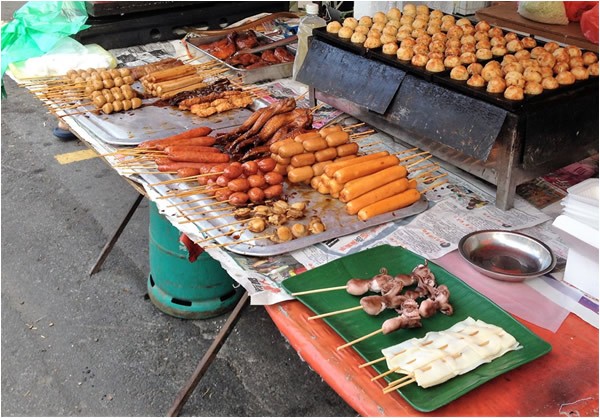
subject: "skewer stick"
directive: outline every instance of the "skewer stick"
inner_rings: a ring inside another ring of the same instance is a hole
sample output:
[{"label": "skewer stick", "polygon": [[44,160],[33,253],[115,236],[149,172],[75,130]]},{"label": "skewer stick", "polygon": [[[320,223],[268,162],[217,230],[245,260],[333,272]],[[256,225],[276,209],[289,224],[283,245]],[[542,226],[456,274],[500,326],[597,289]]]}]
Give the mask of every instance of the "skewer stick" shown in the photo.
[{"label": "skewer stick", "polygon": [[[207,196],[198,199],[187,201],[183,201],[169,206],[167,207],[172,207],[180,205],[194,203],[207,200],[210,199],[214,199],[214,197],[212,196]],[[230,201],[228,200],[224,201],[215,201],[207,204],[196,206],[197,209],[214,205],[218,204],[227,203]]]},{"label": "skewer stick", "polygon": [[383,393],[386,394],[387,394],[403,387],[413,383],[417,381],[415,380],[413,376],[412,378],[406,381],[395,386],[383,389]]},{"label": "skewer stick", "polygon": [[203,229],[199,232],[204,232],[216,229],[220,229],[231,225],[234,225],[242,223],[247,222],[253,219],[257,219],[257,217],[252,217],[254,218],[250,218],[242,220],[236,221],[229,223],[205,229]]},{"label": "skewer stick", "polygon": [[248,229],[248,227],[244,227],[239,229],[234,229],[225,233],[217,235],[211,236],[207,238],[200,240],[194,242],[198,244],[215,239],[220,237],[227,236],[231,235],[237,232],[242,232]]},{"label": "skewer stick", "polygon": [[401,378],[396,380],[389,383],[388,384],[386,388],[389,388],[398,384],[404,381],[414,378],[415,377],[411,374],[407,374]]},{"label": "skewer stick", "polygon": [[308,89],[306,92],[302,94],[295,98],[296,101],[298,101],[305,97],[308,93]]},{"label": "skewer stick", "polygon": [[327,313],[314,316],[310,317],[308,317],[308,320],[311,320],[318,319],[335,315],[343,313],[350,312],[362,309],[362,306],[359,305],[354,307],[340,310]]},{"label": "skewer stick", "polygon": [[[209,211],[205,211],[199,212],[194,207],[188,208],[180,209],[181,212],[185,212],[190,211],[194,212],[193,215],[203,215],[212,212],[232,211],[233,210],[231,206],[215,209],[210,209]],[[184,216],[192,216],[188,214]]]},{"label": "skewer stick", "polygon": [[312,108],[311,107],[310,114],[316,113],[314,112],[318,111],[321,108],[325,106],[327,104],[323,102],[317,105]]},{"label": "skewer stick", "polygon": [[379,329],[377,330],[372,332],[366,335],[356,339],[338,347],[337,348],[338,351],[342,349],[346,348],[364,340],[383,332],[383,329]]},{"label": "skewer stick", "polygon": [[359,365],[359,368],[364,368],[382,361],[386,360],[386,357],[384,356],[382,357],[363,364]]},{"label": "skewer stick", "polygon": [[371,378],[370,381],[374,381],[379,379],[396,372],[399,369],[392,369],[380,374],[376,376]]},{"label": "skewer stick", "polygon": [[438,169],[433,169],[424,172],[416,176],[412,177],[412,179],[416,179],[415,180],[426,176],[436,171]]},{"label": "skewer stick", "polygon": [[405,153],[414,151],[418,150],[418,147],[414,147],[414,148],[407,149],[396,153],[393,154],[395,155],[400,155]]},{"label": "skewer stick", "polygon": [[429,152],[425,151],[418,153],[404,157],[400,158],[400,161],[405,161],[413,159],[417,157],[425,154],[429,154]]},{"label": "skewer stick", "polygon": [[197,222],[210,220],[220,218],[224,217],[223,216],[223,214],[219,214],[214,216],[197,219],[187,219],[186,221],[182,221],[178,222],[178,224],[182,224],[193,223]]},{"label": "skewer stick", "polygon": [[365,148],[380,144],[384,141],[376,141],[368,144],[361,145],[362,148]]},{"label": "skewer stick", "polygon": [[365,139],[362,137],[367,137],[376,132],[375,130],[368,130],[366,131],[360,132],[350,135],[349,136],[350,139],[358,140],[358,138],[363,139]]},{"label": "skewer stick", "polygon": [[[127,175],[140,174],[175,174],[178,172],[174,171],[162,171],[164,172],[158,171],[133,171],[129,173],[123,173]],[[127,169],[131,169],[132,168],[127,167]],[[135,168],[132,169],[135,170]]]},{"label": "skewer stick", "polygon": [[291,296],[299,296],[303,295],[312,294],[330,291],[339,290],[344,290],[348,287],[345,285],[343,286],[338,286],[311,290],[298,292],[291,293]]},{"label": "skewer stick", "polygon": [[423,194],[444,184],[448,183],[448,181],[449,180],[445,179],[444,180],[434,184],[430,186],[422,191],[420,192]]},{"label": "skewer stick", "polygon": [[173,179],[166,180],[158,183],[150,184],[150,186],[155,186],[159,185],[176,183],[183,182],[195,181],[201,177],[205,177],[210,176],[223,174],[223,172],[214,172],[216,173],[212,173],[200,174],[192,176]]},{"label": "skewer stick", "polygon": [[447,173],[444,173],[437,176],[431,177],[429,177],[424,179],[424,183],[429,184],[438,179],[444,177],[448,175]]},{"label": "skewer stick", "polygon": [[428,156],[414,162],[406,166],[408,168],[410,168],[416,165],[433,157],[433,155],[428,155]]},{"label": "skewer stick", "polygon": [[440,167],[439,164],[435,163],[431,163],[420,167],[416,167],[416,169],[412,171],[415,172],[417,172],[426,169],[433,168],[437,169]]},{"label": "skewer stick", "polygon": [[217,244],[203,247],[205,248],[203,249],[216,248],[223,247],[233,245],[235,245],[256,240],[263,239],[273,238],[274,236],[273,234],[269,234],[267,235],[259,236],[244,240],[234,241],[229,243]]},{"label": "skewer stick", "polygon": [[346,131],[353,130],[351,129],[356,128],[365,125],[364,121],[356,124],[347,126],[342,128],[342,130]]}]

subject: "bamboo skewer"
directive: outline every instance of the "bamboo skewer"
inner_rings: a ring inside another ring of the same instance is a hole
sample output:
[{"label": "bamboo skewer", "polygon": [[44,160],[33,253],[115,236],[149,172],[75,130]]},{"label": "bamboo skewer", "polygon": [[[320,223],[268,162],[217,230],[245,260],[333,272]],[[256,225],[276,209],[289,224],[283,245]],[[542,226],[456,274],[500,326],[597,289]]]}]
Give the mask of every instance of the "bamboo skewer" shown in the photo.
[{"label": "bamboo skewer", "polygon": [[386,356],[379,358],[363,364],[359,365],[359,368],[364,368],[382,361],[386,360]]},{"label": "bamboo skewer", "polygon": [[412,377],[408,380],[395,386],[383,389],[383,393],[386,394],[387,394],[403,387],[413,383],[416,382],[415,378],[411,376]]},{"label": "bamboo skewer", "polygon": [[203,229],[200,232],[206,233],[204,232],[210,231],[216,229],[221,229],[221,228],[246,222],[247,222],[253,219],[257,219],[257,217],[252,217],[254,218],[250,218],[242,220],[236,221],[221,225],[212,227],[211,228]]},{"label": "bamboo skewer", "polygon": [[182,224],[193,223],[202,221],[206,221],[223,217],[223,214],[219,214],[211,217],[209,217],[198,219],[187,219],[186,221],[182,221],[178,222],[178,224]]},{"label": "bamboo skewer", "polygon": [[355,141],[361,140],[370,136],[377,131],[373,130],[367,130],[369,131],[365,131],[349,135],[349,138],[354,140]]},{"label": "bamboo skewer", "polygon": [[198,244],[215,239],[220,237],[227,236],[231,235],[237,232],[242,232],[248,229],[248,227],[238,229],[234,229],[225,233],[217,235],[211,236],[207,238],[200,240],[194,242]]},{"label": "bamboo skewer", "polygon": [[412,177],[412,179],[416,179],[415,180],[426,176],[436,171],[438,169],[433,169],[424,172],[416,176]]},{"label": "bamboo skewer", "polygon": [[360,127],[366,124],[363,122],[361,122],[359,123],[347,126],[342,128],[342,130],[346,131],[351,130],[354,128]]},{"label": "bamboo skewer", "polygon": [[429,155],[421,159],[406,166],[408,168],[410,168],[416,165],[433,157],[433,155]]},{"label": "bamboo skewer", "polygon": [[416,169],[412,171],[415,172],[417,172],[422,170],[431,168],[435,167],[435,170],[432,171],[434,171],[440,168],[439,164],[435,163],[431,163],[420,167],[416,167]]},{"label": "bamboo skewer", "polygon": [[434,184],[430,186],[422,191],[421,192],[422,194],[425,193],[442,185],[448,183],[448,181],[449,180],[445,179],[444,180]]},{"label": "bamboo skewer", "polygon": [[336,290],[344,290],[348,287],[345,285],[343,286],[338,286],[311,290],[298,292],[291,293],[291,296],[298,296],[310,294],[318,293]]},{"label": "bamboo skewer", "polygon": [[150,186],[154,186],[168,184],[184,182],[194,181],[202,177],[204,177],[223,174],[223,172],[217,172],[213,173],[200,174],[192,176],[191,176],[173,179],[171,179],[148,185]]},{"label": "bamboo skewer", "polygon": [[[173,207],[181,205],[186,204],[194,203],[207,200],[210,199],[214,199],[214,197],[212,196],[208,196],[204,197],[188,201],[184,201],[180,202],[167,206],[168,207]],[[195,208],[199,208],[206,207],[218,204],[228,203],[230,201],[226,200],[228,201],[217,201],[213,202],[203,205],[196,206]]]},{"label": "bamboo skewer", "polygon": [[429,154],[429,152],[425,151],[418,153],[404,157],[400,158],[399,161],[407,161],[413,159],[422,155]]},{"label": "bamboo skewer", "polygon": [[444,177],[448,175],[447,173],[444,173],[437,176],[432,177],[428,177],[423,180],[425,182],[423,183],[429,184],[438,179]]},{"label": "bamboo skewer", "polygon": [[325,106],[327,104],[323,102],[319,104],[310,109],[310,114],[313,114],[321,108]]},{"label": "bamboo skewer", "polygon": [[419,149],[418,147],[414,147],[414,148],[407,149],[399,152],[394,153],[395,156],[410,152],[415,151]]},{"label": "bamboo skewer", "polygon": [[372,332],[366,335],[356,339],[338,347],[337,348],[338,351],[342,349],[346,348],[364,340],[383,332],[383,329],[379,329],[377,330]]},{"label": "bamboo skewer", "polygon": [[208,246],[205,246],[204,249],[225,247],[224,246],[236,245],[247,242],[263,239],[273,238],[274,236],[273,234],[269,234],[267,235],[259,236],[248,239],[230,242],[230,243],[217,244]]},{"label": "bamboo skewer", "polygon": [[311,320],[323,318],[331,316],[348,312],[350,312],[362,309],[362,306],[359,305],[354,307],[340,310],[327,313],[314,316],[310,317],[308,317],[308,320]]},{"label": "bamboo skewer", "polygon": [[[401,382],[408,380],[409,380],[414,377],[412,374],[407,374],[401,378],[394,381],[388,383],[387,388],[391,388],[391,387],[396,385]],[[398,373],[399,371],[399,369],[393,369],[397,371],[395,372]]]},{"label": "bamboo skewer", "polygon": [[[189,211],[194,212],[193,215],[203,215],[212,212],[232,211],[232,207],[231,206],[227,206],[227,207],[215,209],[211,209],[208,211],[203,211],[198,213],[198,211],[195,207],[180,209],[179,208],[180,212],[187,212]],[[186,214],[183,216],[191,216],[192,214]]]},{"label": "bamboo skewer", "polygon": [[362,149],[376,145],[380,144],[384,141],[377,141],[372,143],[361,145],[361,147]]},{"label": "bamboo skewer", "polygon": [[123,173],[127,175],[140,174],[175,174],[178,172],[174,171],[167,171],[163,172],[157,171],[134,171],[130,173]]},{"label": "bamboo skewer", "polygon": [[370,381],[374,381],[389,375],[396,372],[399,369],[392,369],[390,370],[389,370],[376,376],[371,378]]}]

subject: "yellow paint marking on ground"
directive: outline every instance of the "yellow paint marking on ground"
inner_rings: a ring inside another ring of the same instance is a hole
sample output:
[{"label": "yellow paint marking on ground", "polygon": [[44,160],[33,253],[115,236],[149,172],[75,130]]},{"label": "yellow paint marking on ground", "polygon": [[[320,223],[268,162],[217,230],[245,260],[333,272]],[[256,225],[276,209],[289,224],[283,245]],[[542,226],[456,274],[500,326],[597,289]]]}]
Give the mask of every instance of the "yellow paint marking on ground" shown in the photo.
[{"label": "yellow paint marking on ground", "polygon": [[63,154],[55,155],[55,159],[61,164],[67,164],[71,163],[85,160],[97,157],[98,156],[97,152],[91,149],[87,149],[85,150],[77,151]]}]

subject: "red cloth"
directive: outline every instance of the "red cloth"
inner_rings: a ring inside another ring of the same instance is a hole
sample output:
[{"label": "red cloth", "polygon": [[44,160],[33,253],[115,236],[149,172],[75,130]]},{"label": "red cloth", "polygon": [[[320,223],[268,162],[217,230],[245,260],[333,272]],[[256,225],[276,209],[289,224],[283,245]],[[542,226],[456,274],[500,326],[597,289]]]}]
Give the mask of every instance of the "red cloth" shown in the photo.
[{"label": "red cloth", "polygon": [[583,35],[590,41],[596,44],[600,43],[599,42],[599,6],[597,2],[594,7],[582,13],[581,18],[580,24]]},{"label": "red cloth", "polygon": [[203,253],[204,249],[199,245],[193,242],[186,234],[182,233],[179,240],[182,244],[186,246],[189,254],[188,259],[191,262],[195,262],[199,255]]},{"label": "red cloth", "polygon": [[571,22],[575,22],[580,21],[584,12],[598,5],[598,2],[594,1],[564,1],[564,5],[567,17]]}]

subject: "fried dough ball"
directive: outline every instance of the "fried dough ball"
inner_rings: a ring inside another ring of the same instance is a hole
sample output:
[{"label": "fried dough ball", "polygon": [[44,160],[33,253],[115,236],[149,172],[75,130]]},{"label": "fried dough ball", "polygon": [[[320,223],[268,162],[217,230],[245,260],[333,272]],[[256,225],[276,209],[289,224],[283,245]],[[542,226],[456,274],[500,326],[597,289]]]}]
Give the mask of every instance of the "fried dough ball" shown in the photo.
[{"label": "fried dough ball", "polygon": [[551,67],[547,67],[543,66],[539,68],[539,71],[542,76],[542,78],[551,77],[553,77],[554,73],[552,68]]},{"label": "fried dough ball", "polygon": [[495,36],[495,37],[490,38],[490,45],[491,43],[492,47],[497,46],[505,46],[506,44],[506,39],[503,37],[499,36]]},{"label": "fried dough ball", "polygon": [[411,32],[411,36],[416,39],[417,38],[420,36],[424,35],[428,35],[425,29],[415,29]]},{"label": "fried dough ball", "polygon": [[560,45],[557,43],[553,41],[549,42],[547,42],[543,47],[545,50],[551,53],[553,53],[556,49],[560,48]]},{"label": "fried dough ball", "polygon": [[510,72],[514,72],[523,73],[524,69],[521,63],[519,62],[512,62],[510,63],[502,66],[502,71],[505,75],[506,74]]},{"label": "fried dough ball", "polygon": [[594,53],[590,51],[587,51],[582,54],[584,65],[588,66],[594,63],[598,62],[598,56]]},{"label": "fried dough ball", "polygon": [[487,81],[489,82],[492,78],[502,77],[502,72],[501,68],[499,68],[493,65],[486,64],[483,69],[481,73],[482,77]]},{"label": "fried dough ball", "polygon": [[459,26],[453,26],[447,30],[447,37],[449,38],[460,39],[464,34],[464,33],[463,29]]},{"label": "fried dough ball", "polygon": [[439,18],[441,19],[444,15],[443,11],[439,9],[435,9],[430,12],[430,18]]},{"label": "fried dough ball", "polygon": [[569,71],[563,71],[556,75],[556,79],[560,85],[569,85],[575,83],[576,80],[574,75]]},{"label": "fried dough ball", "polygon": [[443,23],[444,22],[449,22],[453,24],[454,24],[456,20],[454,16],[452,15],[444,15],[441,18]]},{"label": "fried dough ball", "polygon": [[428,46],[421,44],[416,44],[413,48],[413,52],[416,54],[427,55],[429,54],[429,50]]},{"label": "fried dough ball", "polygon": [[578,57],[582,56],[582,52],[580,48],[576,46],[570,45],[565,48],[566,52],[568,53],[570,57]]},{"label": "fried dough ball", "polygon": [[491,49],[491,43],[488,41],[490,40],[484,39],[486,40],[481,40],[476,42],[475,46],[477,50],[482,49]]},{"label": "fried dough ball", "polygon": [[480,20],[475,26],[475,27],[477,31],[488,32],[491,28],[490,24],[486,21],[484,20]]},{"label": "fried dough ball", "polygon": [[589,78],[589,72],[587,68],[583,67],[575,67],[570,70],[571,74],[572,73],[576,80],[585,80]]},{"label": "fried dough ball", "polygon": [[469,79],[469,74],[467,70],[464,66],[460,65],[453,67],[450,73],[450,78],[456,80],[465,81]]},{"label": "fried dough ball", "polygon": [[503,37],[504,34],[501,28],[497,27],[491,27],[489,31],[488,30],[488,35],[490,38],[497,37]]},{"label": "fried dough ball", "polygon": [[531,58],[536,59],[541,55],[543,54],[550,53],[544,49],[544,48],[540,46],[536,46],[535,48],[531,49],[530,54],[531,54]]},{"label": "fried dough ball", "polygon": [[416,40],[411,37],[409,38],[407,38],[401,41],[401,47],[407,47],[411,48],[415,46],[416,44]]},{"label": "fried dough ball", "polygon": [[509,41],[506,45],[506,49],[510,52],[515,52],[519,51],[524,50],[524,47],[520,40],[516,39]]},{"label": "fried dough ball", "polygon": [[293,239],[293,235],[289,227],[285,226],[281,226],[277,228],[275,236],[271,239],[276,241],[277,242],[285,242],[289,241]]},{"label": "fried dough ball", "polygon": [[486,82],[484,78],[479,74],[473,74],[467,81],[467,85],[474,87],[481,87],[485,86]]},{"label": "fried dough ball", "polygon": [[445,46],[443,42],[441,41],[432,41],[429,45],[429,50],[432,52],[439,52],[443,53],[445,50]]},{"label": "fried dough ball", "polygon": [[384,22],[374,22],[372,26],[371,27],[372,30],[376,30],[380,32],[382,32],[386,25]]},{"label": "fried dough ball", "polygon": [[305,225],[298,223],[297,223],[292,226],[291,231],[292,234],[294,238],[299,238],[307,236],[309,232]]},{"label": "fried dough ball", "polygon": [[570,69],[569,64],[566,62],[557,62],[553,68],[553,72],[556,74],[558,74],[562,72],[567,71]]},{"label": "fried dough ball", "polygon": [[388,19],[386,15],[386,14],[380,11],[379,11],[375,13],[374,14],[372,19],[374,23],[382,22],[382,23],[386,24]]},{"label": "fried dough ball", "polygon": [[427,55],[429,59],[437,59],[443,61],[444,59],[444,54],[440,52],[429,52]]},{"label": "fried dough ball", "polygon": [[433,35],[439,33],[444,33],[442,32],[441,31],[441,25],[437,25],[430,23],[427,28],[427,30],[426,30],[429,35]]},{"label": "fried dough ball", "polygon": [[365,26],[359,25],[354,29],[354,33],[359,33],[367,35],[370,30],[369,28]]},{"label": "fried dough ball", "polygon": [[393,43],[396,44],[396,39],[394,35],[384,34],[382,34],[380,38],[380,42],[383,44],[389,43]]},{"label": "fried dough ball", "polygon": [[487,85],[486,90],[489,93],[502,93],[504,92],[506,88],[506,84],[505,80],[501,77],[496,76],[489,80]]},{"label": "fried dough ball", "polygon": [[493,55],[491,50],[489,49],[478,49],[475,54],[478,60],[487,60],[492,59]]},{"label": "fried dough ball", "polygon": [[326,27],[327,32],[330,33],[337,34],[342,27],[342,25],[337,21],[332,21],[328,23]]},{"label": "fried dough ball", "polygon": [[518,62],[518,59],[512,54],[506,54],[503,58],[501,64],[501,65],[505,65],[514,62]]},{"label": "fried dough ball", "polygon": [[446,47],[449,48],[459,48],[462,46],[460,42],[460,39],[454,38],[447,38],[446,43]]},{"label": "fried dough ball", "polygon": [[427,24],[428,24],[427,20],[426,20],[422,18],[418,17],[412,22],[411,26],[412,24],[413,29],[423,29],[423,30],[427,28]]},{"label": "fried dough ball", "polygon": [[397,53],[398,49],[398,47],[396,43],[394,42],[391,42],[383,44],[382,51],[384,54],[389,55],[393,55]]},{"label": "fried dough ball", "polygon": [[531,68],[538,70],[540,67],[539,63],[535,60],[531,59],[521,59],[523,60],[519,60],[519,61],[522,65],[524,69]]},{"label": "fried dough ball", "polygon": [[525,69],[523,73],[523,76],[526,81],[533,81],[539,83],[541,83],[543,77],[542,76],[540,72],[535,69],[531,67],[525,68]]},{"label": "fried dough ball", "polygon": [[534,38],[528,37],[524,37],[521,41],[522,45],[527,49],[532,49],[536,47],[537,46],[537,42]]},{"label": "fried dough ball", "polygon": [[411,32],[407,30],[398,30],[397,34],[396,35],[396,40],[401,42],[408,38],[412,39],[411,34]]},{"label": "fried dough ball", "polygon": [[420,67],[425,67],[429,59],[427,55],[420,54],[416,54],[412,57],[411,62],[411,64]]},{"label": "fried dough ball", "polygon": [[365,41],[363,45],[366,48],[370,49],[374,49],[378,48],[382,46],[381,40],[379,38],[373,37],[368,37]]},{"label": "fried dough ball", "polygon": [[525,94],[532,95],[537,95],[542,93],[544,89],[543,88],[542,84],[537,82],[532,81],[528,81],[525,86],[524,91]]},{"label": "fried dough ball", "polygon": [[572,57],[569,61],[569,65],[571,69],[578,67],[582,67],[584,66],[584,62],[582,57]]},{"label": "fried dough ball", "polygon": [[558,62],[567,62],[569,61],[571,57],[565,48],[558,48],[552,52],[553,56],[555,57]]},{"label": "fried dough ball", "polygon": [[418,37],[415,40],[417,44],[422,45],[428,46],[431,42],[431,36],[427,34],[423,34]]},{"label": "fried dough ball", "polygon": [[415,18],[414,14],[413,16],[407,14],[403,14],[400,20],[401,25],[409,25],[412,30],[412,22],[413,22]]},{"label": "fried dough ball", "polygon": [[410,3],[403,6],[403,10],[402,11],[403,15],[406,15],[414,17],[417,13],[417,9],[415,5]]},{"label": "fried dough ball", "polygon": [[353,43],[358,44],[364,44],[367,38],[365,34],[363,33],[358,32],[354,32],[349,40]]},{"label": "fried dough ball", "polygon": [[367,37],[380,38],[381,36],[381,31],[380,31],[377,29],[371,28],[367,34]]},{"label": "fried dough ball", "polygon": [[401,11],[397,8],[395,7],[391,7],[386,14],[386,16],[388,19],[389,20],[398,20],[400,19],[402,15]]},{"label": "fried dough ball", "polygon": [[383,28],[382,33],[384,35],[390,35],[394,37],[394,39],[396,35],[398,30],[398,28],[394,26],[392,26],[387,25]]},{"label": "fried dough ball", "polygon": [[363,16],[359,19],[358,24],[360,26],[365,26],[370,28],[372,26],[373,22],[370,16]]},{"label": "fried dough ball", "polygon": [[490,38],[489,37],[487,33],[487,32],[480,31],[476,31],[473,35],[476,41],[489,41]]},{"label": "fried dough ball", "polygon": [[508,86],[504,92],[504,98],[510,100],[522,100],[526,97],[523,91],[523,88],[518,86]]},{"label": "fried dough ball", "polygon": [[461,66],[461,62],[460,57],[456,56],[447,56],[444,60],[444,66],[448,68],[454,68],[460,66]]},{"label": "fried dough ball", "polygon": [[344,19],[342,26],[351,28],[352,29],[356,28],[357,25],[358,27],[358,20],[353,17],[349,17]]},{"label": "fried dough ball", "polygon": [[459,49],[461,48],[451,47],[446,47],[444,54],[447,56],[460,56],[463,52]]},{"label": "fried dough ball", "polygon": [[469,44],[462,44],[461,47],[461,52],[463,53],[468,52],[475,53],[476,51],[476,49],[475,44],[471,43]]},{"label": "fried dough ball", "polygon": [[538,63],[543,67],[548,67],[552,68],[556,64],[556,60],[554,56],[550,53],[544,50],[544,53],[541,53],[535,58]]},{"label": "fried dough ball", "polygon": [[347,26],[343,26],[338,32],[338,36],[343,39],[350,39],[352,36],[354,32],[353,29]]},{"label": "fried dough ball", "polygon": [[468,65],[477,61],[477,58],[475,54],[471,52],[465,52],[460,55],[461,63],[461,64],[466,65]]},{"label": "fried dough ball", "polygon": [[264,218],[258,217],[253,219],[249,220],[247,225],[249,230],[254,233],[259,233],[263,232],[266,228],[267,224]]},{"label": "fried dough ball", "polygon": [[391,27],[395,27],[397,31],[401,26],[400,20],[396,19],[391,19],[386,23],[386,27],[390,26]]},{"label": "fried dough ball", "polygon": [[430,72],[440,72],[445,71],[444,62],[440,59],[436,59],[432,58],[427,61],[426,66],[426,70]]},{"label": "fried dough ball", "polygon": [[504,55],[508,52],[507,49],[503,46],[495,46],[493,47],[492,47],[491,51],[493,55],[499,57]]},{"label": "fried dough ball", "polygon": [[471,75],[477,74],[481,74],[481,72],[483,69],[483,65],[479,63],[470,63],[467,68],[467,72]]},{"label": "fried dough ball", "polygon": [[443,42],[445,44],[447,40],[447,38],[446,34],[442,32],[439,32],[432,35],[431,34],[431,38],[432,42],[437,41]]},{"label": "fried dough ball", "polygon": [[514,40],[518,40],[518,35],[514,32],[509,32],[505,34],[504,37],[508,43],[509,42]]},{"label": "fried dough ball", "polygon": [[421,4],[416,6],[416,14],[418,15],[422,15],[429,16],[429,9],[427,5],[426,5]]},{"label": "fried dough ball", "polygon": [[553,77],[547,77],[542,80],[542,87],[546,90],[551,90],[556,89],[560,86],[559,85],[558,81]]},{"label": "fried dough ball", "polygon": [[414,53],[411,47],[402,47],[402,46],[397,50],[396,55],[399,60],[405,61],[409,61],[413,58],[414,54]]},{"label": "fried dough ball", "polygon": [[524,77],[520,72],[515,71],[511,71],[507,73],[506,73],[504,78],[507,86],[518,86],[522,88],[525,86],[527,80]]},{"label": "fried dough ball", "polygon": [[594,63],[588,66],[588,71],[590,76],[596,76],[596,78],[599,74],[599,63],[597,62]]}]

